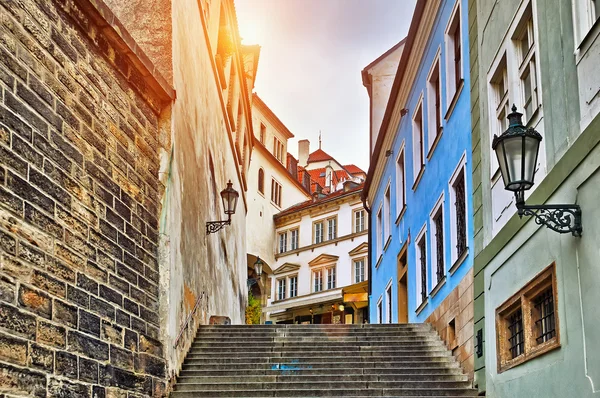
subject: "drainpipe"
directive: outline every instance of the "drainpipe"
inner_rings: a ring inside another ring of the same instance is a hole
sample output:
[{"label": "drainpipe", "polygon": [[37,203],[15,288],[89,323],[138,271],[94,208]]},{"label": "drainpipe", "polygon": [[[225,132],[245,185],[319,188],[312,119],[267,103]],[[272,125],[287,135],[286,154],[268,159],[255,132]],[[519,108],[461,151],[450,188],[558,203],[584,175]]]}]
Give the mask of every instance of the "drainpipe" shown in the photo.
[{"label": "drainpipe", "polygon": [[360,195],[363,203],[363,206],[367,212],[369,224],[368,225],[368,268],[369,272],[368,277],[368,294],[367,317],[369,324],[370,322],[370,306],[372,290],[372,244],[371,246],[372,238],[372,229],[370,225],[370,220],[371,210],[368,206],[366,201],[366,197],[364,195]]}]

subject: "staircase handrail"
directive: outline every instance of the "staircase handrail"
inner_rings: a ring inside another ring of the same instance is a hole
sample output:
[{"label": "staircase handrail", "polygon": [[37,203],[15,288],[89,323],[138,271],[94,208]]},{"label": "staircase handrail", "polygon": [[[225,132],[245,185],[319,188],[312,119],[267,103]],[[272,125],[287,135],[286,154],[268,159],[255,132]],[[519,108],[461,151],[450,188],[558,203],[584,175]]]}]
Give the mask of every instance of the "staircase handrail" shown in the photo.
[{"label": "staircase handrail", "polygon": [[178,345],[184,332],[187,328],[192,318],[200,304],[201,300],[204,298],[205,292],[202,292],[201,294],[196,301],[194,308],[192,310],[187,317],[187,318],[184,324],[181,328],[179,333],[174,343],[173,348],[177,348]]}]

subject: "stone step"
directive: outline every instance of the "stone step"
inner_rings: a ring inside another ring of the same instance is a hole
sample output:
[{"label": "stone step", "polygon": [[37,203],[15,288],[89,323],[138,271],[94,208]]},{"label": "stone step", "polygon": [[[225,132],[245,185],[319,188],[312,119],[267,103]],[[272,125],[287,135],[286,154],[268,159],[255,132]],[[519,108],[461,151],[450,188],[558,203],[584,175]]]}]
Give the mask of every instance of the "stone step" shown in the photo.
[{"label": "stone step", "polygon": [[262,356],[269,354],[278,354],[277,356],[297,355],[299,353],[305,353],[309,355],[324,354],[333,354],[338,356],[359,355],[374,355],[378,353],[385,356],[392,353],[399,354],[405,353],[408,354],[420,354],[432,352],[448,352],[445,346],[418,346],[403,348],[394,347],[387,349],[381,346],[375,347],[356,347],[351,350],[346,347],[275,347],[271,348],[267,347],[254,348],[250,347],[222,347],[218,348],[210,347],[193,347],[188,354],[203,355],[217,355],[244,356],[253,353]]},{"label": "stone step", "polygon": [[201,336],[196,339],[197,342],[218,342],[225,343],[232,342],[237,342],[241,343],[246,342],[265,343],[269,342],[284,343],[294,342],[299,343],[308,343],[312,342],[319,343],[335,342],[346,343],[358,343],[365,346],[368,342],[381,343],[403,343],[429,341],[439,341],[438,336],[420,336],[406,337],[389,336],[385,337],[379,336],[367,338],[360,338],[348,336],[331,336],[309,337],[257,337],[251,339],[245,338],[234,338],[226,336],[213,335],[211,336]]},{"label": "stone step", "polygon": [[372,350],[350,351],[307,350],[296,349],[272,350],[236,351],[224,350],[220,351],[212,350],[193,350],[189,352],[187,357],[190,359],[215,357],[219,358],[224,356],[241,358],[250,357],[290,358],[327,357],[331,356],[342,357],[365,357],[376,356],[380,357],[411,356],[425,356],[429,355],[436,356],[450,356],[451,354],[448,350],[440,347],[435,347],[431,348],[414,349],[410,350],[406,349],[396,350]]},{"label": "stone step", "polygon": [[269,330],[292,329],[310,330],[311,329],[334,329],[338,330],[343,329],[406,329],[432,330],[431,325],[422,323],[412,323],[408,324],[311,324],[303,325],[297,324],[275,325],[201,325],[198,329],[225,329],[232,330],[236,329],[249,330]]},{"label": "stone step", "polygon": [[229,332],[206,332],[197,333],[196,337],[200,338],[207,337],[212,337],[249,339],[269,337],[271,338],[282,337],[287,337],[291,338],[300,337],[309,337],[313,338],[326,337],[347,337],[367,339],[378,337],[384,338],[389,337],[423,337],[432,336],[432,333],[398,332],[379,332],[379,331],[370,333],[360,332],[299,332],[286,331],[282,332],[250,332],[246,333],[242,332],[237,333]]},{"label": "stone step", "polygon": [[[338,374],[377,375],[391,375],[401,377],[409,377],[415,375],[463,375],[459,367],[436,367],[432,366],[426,367],[394,368],[364,368],[360,367],[350,368],[337,368],[333,371],[328,371],[328,368],[317,368],[296,370],[292,368],[286,369],[287,368],[272,369],[272,365],[259,369],[247,368],[244,372],[244,376],[283,375],[305,375]],[[180,372],[180,376],[233,376],[239,378],[240,370],[227,367],[227,369],[219,370],[189,370],[185,369]]]},{"label": "stone step", "polygon": [[[346,373],[318,374],[318,375],[293,374],[255,375],[254,374],[244,373],[244,377],[252,380],[252,382],[263,383],[282,383],[291,382],[298,383],[321,382],[397,382],[412,382],[425,381],[429,382],[438,381],[448,382],[452,381],[457,382],[468,382],[468,377],[463,375],[441,374],[430,374],[426,375],[412,374],[407,375],[397,374],[387,374],[383,375],[373,374],[355,374],[350,372]],[[189,384],[190,383],[198,383],[225,384],[240,382],[240,375],[219,376],[193,375],[188,373],[181,374],[177,379],[177,383]]]},{"label": "stone step", "polygon": [[391,346],[386,342],[372,342],[368,341],[360,342],[356,342],[350,345],[345,342],[331,341],[316,342],[314,341],[308,342],[306,341],[302,342],[292,341],[282,342],[264,341],[258,342],[243,340],[229,341],[225,342],[221,341],[203,341],[199,338],[196,342],[192,343],[191,349],[208,347],[216,349],[246,347],[249,349],[272,348],[283,347],[294,348],[296,347],[304,349],[311,348],[321,348],[334,349],[341,348],[347,350],[358,350],[366,348],[388,348],[392,347],[397,348],[423,347],[436,346],[445,347],[444,343],[438,339],[419,340],[396,342]]},{"label": "stone step", "polygon": [[312,389],[249,390],[216,390],[208,391],[204,390],[174,391],[170,396],[175,398],[182,397],[201,397],[205,398],[218,397],[232,397],[236,398],[247,397],[334,397],[393,397],[397,398],[414,397],[456,397],[470,397],[477,396],[477,390],[471,389],[441,389],[437,388],[429,389],[379,389],[375,388],[363,389],[349,389],[345,388],[341,389],[322,390]]},{"label": "stone step", "polygon": [[413,390],[426,389],[467,389],[471,387],[469,381],[429,381],[425,380],[421,381],[341,381],[333,380],[331,381],[312,381],[290,382],[286,381],[268,382],[242,382],[220,383],[205,383],[178,381],[175,387],[175,391],[202,391],[225,390],[258,390],[262,389],[269,390],[308,389],[330,390],[350,388],[355,389],[365,389],[369,388],[380,389],[409,389]]},{"label": "stone step", "polygon": [[232,362],[228,361],[218,362],[208,362],[204,360],[196,360],[190,361],[186,360],[181,369],[190,370],[212,370],[235,369],[239,370],[250,369],[292,370],[313,369],[361,368],[365,369],[372,368],[390,368],[400,370],[411,368],[458,367],[458,363],[447,358],[440,358],[446,360],[442,361],[416,361],[412,360],[400,361],[388,361],[382,362],[372,361],[336,361],[302,363],[289,361],[279,363],[266,360],[260,362],[247,360],[243,362]]}]

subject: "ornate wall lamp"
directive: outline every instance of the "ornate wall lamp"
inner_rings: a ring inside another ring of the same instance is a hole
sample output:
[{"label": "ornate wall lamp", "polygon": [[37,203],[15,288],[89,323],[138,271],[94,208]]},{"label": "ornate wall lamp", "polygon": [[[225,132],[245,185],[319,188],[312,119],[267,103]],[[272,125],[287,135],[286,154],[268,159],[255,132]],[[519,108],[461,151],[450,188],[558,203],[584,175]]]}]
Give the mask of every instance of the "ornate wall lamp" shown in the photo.
[{"label": "ornate wall lamp", "polygon": [[207,235],[211,233],[216,233],[226,225],[231,225],[231,215],[235,213],[236,208],[239,194],[236,190],[232,188],[232,184],[230,180],[227,184],[227,188],[220,192],[223,204],[223,208],[225,209],[225,213],[229,218],[225,221],[210,221],[206,223],[206,231]]},{"label": "ornate wall lamp", "polygon": [[522,123],[522,115],[513,104],[512,111],[508,116],[509,128],[499,137],[494,135],[492,146],[496,154],[506,191],[507,190],[514,192],[516,199],[516,205],[519,216],[533,216],[537,225],[543,225],[559,233],[571,233],[575,236],[582,236],[582,218],[580,205],[555,204],[541,205],[525,205],[524,191],[533,187],[540,143],[543,137],[533,128],[526,128]]},{"label": "ornate wall lamp", "polygon": [[256,276],[256,278],[248,278],[247,281],[247,285],[249,289],[252,285],[253,285],[259,282],[261,278],[264,262],[259,258],[261,257],[257,257],[257,259],[255,263],[254,264],[254,268]]}]

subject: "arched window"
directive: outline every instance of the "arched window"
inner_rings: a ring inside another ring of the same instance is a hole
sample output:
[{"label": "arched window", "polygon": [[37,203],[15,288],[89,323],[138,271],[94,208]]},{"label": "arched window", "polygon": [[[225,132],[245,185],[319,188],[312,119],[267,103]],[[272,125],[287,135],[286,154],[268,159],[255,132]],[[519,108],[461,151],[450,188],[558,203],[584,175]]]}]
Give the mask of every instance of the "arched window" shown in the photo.
[{"label": "arched window", "polygon": [[262,168],[258,170],[258,188],[260,192],[264,194],[264,172]]}]

